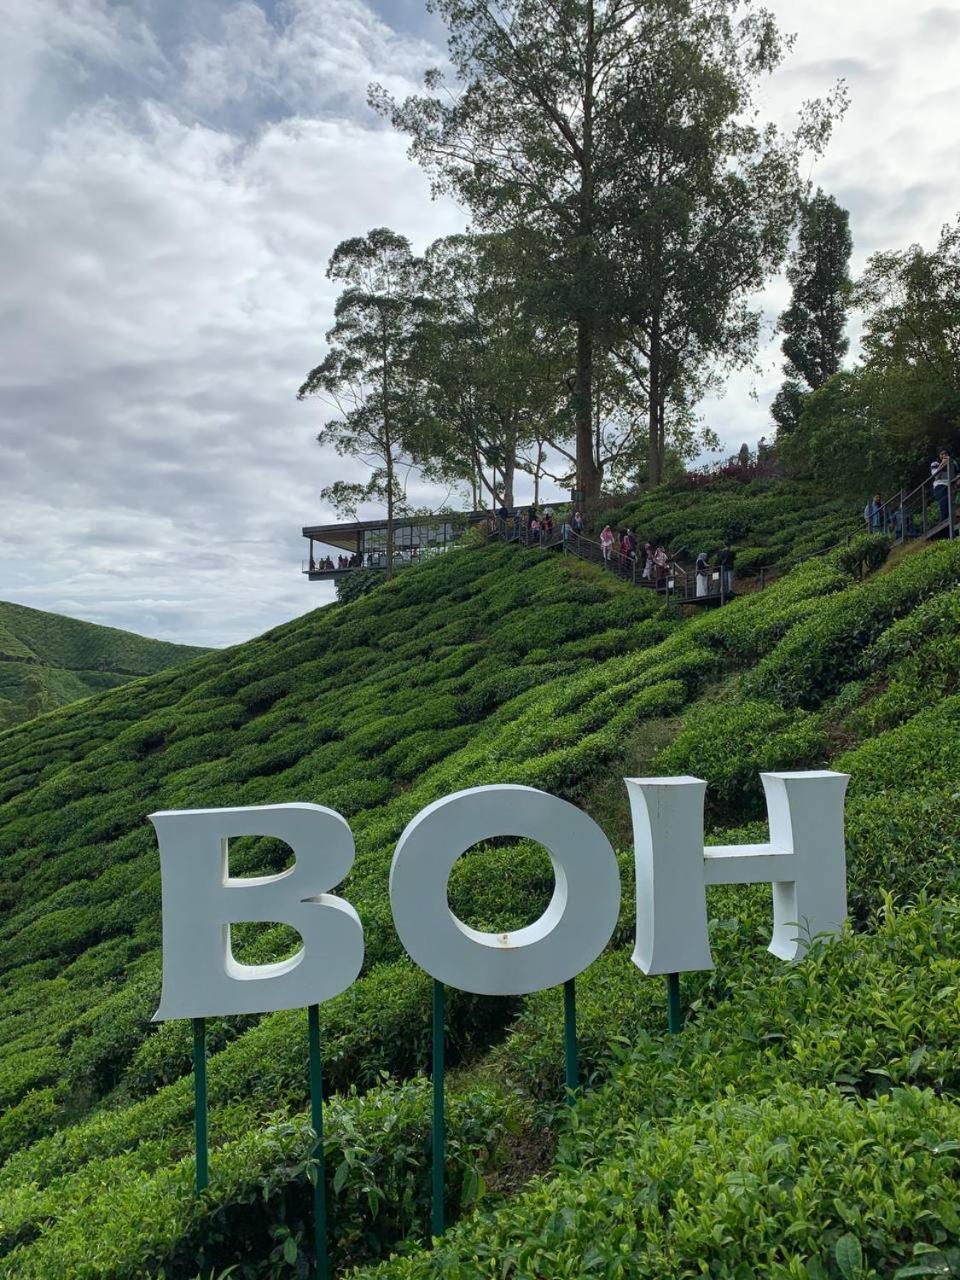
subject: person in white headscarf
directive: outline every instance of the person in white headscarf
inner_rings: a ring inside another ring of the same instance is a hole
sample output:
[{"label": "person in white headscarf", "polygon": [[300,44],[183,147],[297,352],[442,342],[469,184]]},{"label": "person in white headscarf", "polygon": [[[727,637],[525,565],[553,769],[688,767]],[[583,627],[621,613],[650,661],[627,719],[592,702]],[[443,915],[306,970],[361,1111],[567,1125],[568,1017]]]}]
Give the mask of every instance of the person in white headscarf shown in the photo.
[{"label": "person in white headscarf", "polygon": [[696,574],[696,591],[697,597],[705,597],[708,592],[708,577],[709,571],[706,551],[701,551],[697,557],[695,570]]}]

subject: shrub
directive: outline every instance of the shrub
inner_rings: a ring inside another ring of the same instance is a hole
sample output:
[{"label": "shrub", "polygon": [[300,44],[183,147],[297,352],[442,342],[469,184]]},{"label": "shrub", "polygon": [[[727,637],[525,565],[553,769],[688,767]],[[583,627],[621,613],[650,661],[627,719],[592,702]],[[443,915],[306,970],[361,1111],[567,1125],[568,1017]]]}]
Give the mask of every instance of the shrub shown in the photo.
[{"label": "shrub", "polygon": [[892,544],[891,539],[885,535],[865,533],[853,538],[834,554],[834,561],[841,570],[851,576],[862,579],[882,566],[889,554]]}]

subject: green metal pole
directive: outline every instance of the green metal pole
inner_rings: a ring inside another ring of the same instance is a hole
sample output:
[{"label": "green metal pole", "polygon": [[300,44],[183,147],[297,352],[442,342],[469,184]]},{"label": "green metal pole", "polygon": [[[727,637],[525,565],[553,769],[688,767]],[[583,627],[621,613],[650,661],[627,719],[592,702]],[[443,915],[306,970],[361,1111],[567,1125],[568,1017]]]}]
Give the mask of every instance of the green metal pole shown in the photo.
[{"label": "green metal pole", "polygon": [[683,1020],[681,1001],[680,978],[679,972],[666,974],[668,1014],[668,1029],[671,1034],[677,1034],[682,1030]]},{"label": "green metal pole", "polygon": [[576,998],[575,979],[571,978],[564,983],[564,1042],[566,1097],[568,1105],[574,1105],[579,1084],[576,1012]]},{"label": "green metal pole", "polygon": [[327,1218],[323,1124],[323,1087],[319,1016],[319,1005],[310,1005],[308,1009],[309,1064],[312,1126],[317,1137],[317,1142],[314,1150],[316,1179],[314,1186],[314,1231],[316,1274],[323,1280],[329,1280],[329,1262],[327,1248]]},{"label": "green metal pole", "polygon": [[433,1110],[432,1137],[433,1149],[432,1184],[432,1236],[438,1237],[443,1235],[445,1228],[444,1199],[445,1179],[444,1056],[445,1006],[445,990],[442,982],[435,980],[433,984],[433,1053],[432,1058]]},{"label": "green metal pole", "polygon": [[207,1120],[206,1046],[205,1039],[205,1019],[196,1017],[193,1021],[193,1054],[195,1097],[196,1190],[198,1195],[208,1186],[209,1178],[208,1131]]}]

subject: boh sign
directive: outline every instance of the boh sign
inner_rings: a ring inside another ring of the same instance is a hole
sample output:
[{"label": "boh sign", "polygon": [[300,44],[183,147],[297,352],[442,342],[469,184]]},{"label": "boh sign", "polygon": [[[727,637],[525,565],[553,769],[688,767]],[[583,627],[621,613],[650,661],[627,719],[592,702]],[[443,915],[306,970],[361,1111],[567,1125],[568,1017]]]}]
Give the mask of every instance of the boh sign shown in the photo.
[{"label": "boh sign", "polygon": [[[434,1232],[443,1230],[443,990],[446,985],[481,995],[518,995],[560,985],[565,987],[567,1085],[576,1088],[574,979],[607,947],[619,916],[621,888],[616,854],[597,823],[571,803],[525,786],[495,785],[460,791],[426,807],[405,828],[391,862],[389,892],[396,933],[412,959],[434,979]],[[162,872],[163,986],[156,1020],[192,1018],[195,1029],[199,1187],[206,1185],[205,1075],[202,1034],[204,1018],[308,1007],[314,1128],[322,1133],[318,1005],[348,989],[360,972],[364,954],[363,923],[349,902],[329,892],[348,874],[354,859],[353,835],[343,816],[317,804],[293,803],[267,806],[155,813],[151,818],[159,839]],[[772,953],[786,961],[798,959],[811,938],[840,932],[847,912],[843,807],[848,776],[835,772],[762,773],[769,820],[768,844],[704,847],[705,782],[689,777],[625,780],[632,812],[636,876],[636,932],[633,962],[646,975],[667,975],[672,1029],[679,1029],[679,973],[713,968],[708,931],[707,886],[771,882],[773,893]],[[538,921],[513,932],[490,934],[471,929],[448,906],[447,887],[451,869],[462,853],[477,843],[505,836],[527,837],[548,849],[556,880],[551,901]],[[304,944],[296,955],[280,963],[250,966],[236,962],[231,949],[230,926],[248,922],[285,923],[297,930]],[[294,851],[295,864],[279,875],[255,878],[230,877],[228,840],[253,835],[280,838]],[[317,1183],[317,1267],[325,1268],[323,1177]]]}]

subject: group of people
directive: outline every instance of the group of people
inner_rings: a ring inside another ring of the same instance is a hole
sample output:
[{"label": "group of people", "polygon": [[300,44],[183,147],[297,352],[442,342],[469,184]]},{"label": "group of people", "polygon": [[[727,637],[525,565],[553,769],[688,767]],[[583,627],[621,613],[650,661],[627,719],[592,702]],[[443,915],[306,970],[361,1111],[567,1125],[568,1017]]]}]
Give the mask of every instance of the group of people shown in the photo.
[{"label": "group of people", "polygon": [[[721,601],[731,596],[734,592],[734,577],[735,553],[729,546],[725,546],[717,555],[716,568],[720,581]],[[696,596],[701,599],[709,594],[709,584],[711,572],[708,555],[704,550],[698,553],[695,565],[696,587]]]},{"label": "group of people", "polygon": [[[873,533],[888,533],[897,538],[914,536],[916,532],[912,513],[905,513],[900,500],[885,505],[880,494],[876,493],[867,502],[862,513],[867,531]],[[956,474],[949,451],[944,447],[939,450],[937,456],[930,464],[930,474],[932,481],[932,495],[937,505],[941,522],[947,521],[950,516],[951,499],[950,495],[951,483],[956,481]]]},{"label": "group of people", "polygon": [[[671,559],[664,545],[646,542],[641,546],[629,527],[616,531],[607,523],[599,535],[603,563],[625,562],[639,566],[641,579],[660,588],[670,575]],[[553,538],[555,527],[554,514],[550,506],[541,510],[535,505],[525,509],[502,506],[496,512],[501,534],[510,537],[521,537],[529,543],[540,543]],[[716,564],[722,598],[733,595],[735,553],[727,546],[718,553]],[[585,535],[585,523],[581,510],[576,510],[563,518],[560,530],[563,543],[567,545]],[[696,561],[696,595],[701,598],[708,595],[711,570],[707,553],[700,552]]]},{"label": "group of people", "polygon": [[336,566],[331,556],[310,559],[310,572],[322,572],[360,568],[363,564],[363,557],[358,553],[338,556]]},{"label": "group of people", "polygon": [[658,545],[655,550],[651,543],[647,541],[638,551],[638,541],[631,529],[625,528],[616,533],[608,523],[601,532],[600,539],[601,551],[605,562],[610,562],[619,556],[620,560],[639,563],[642,567],[641,577],[658,583],[665,578],[669,569],[669,557],[664,546]]}]

